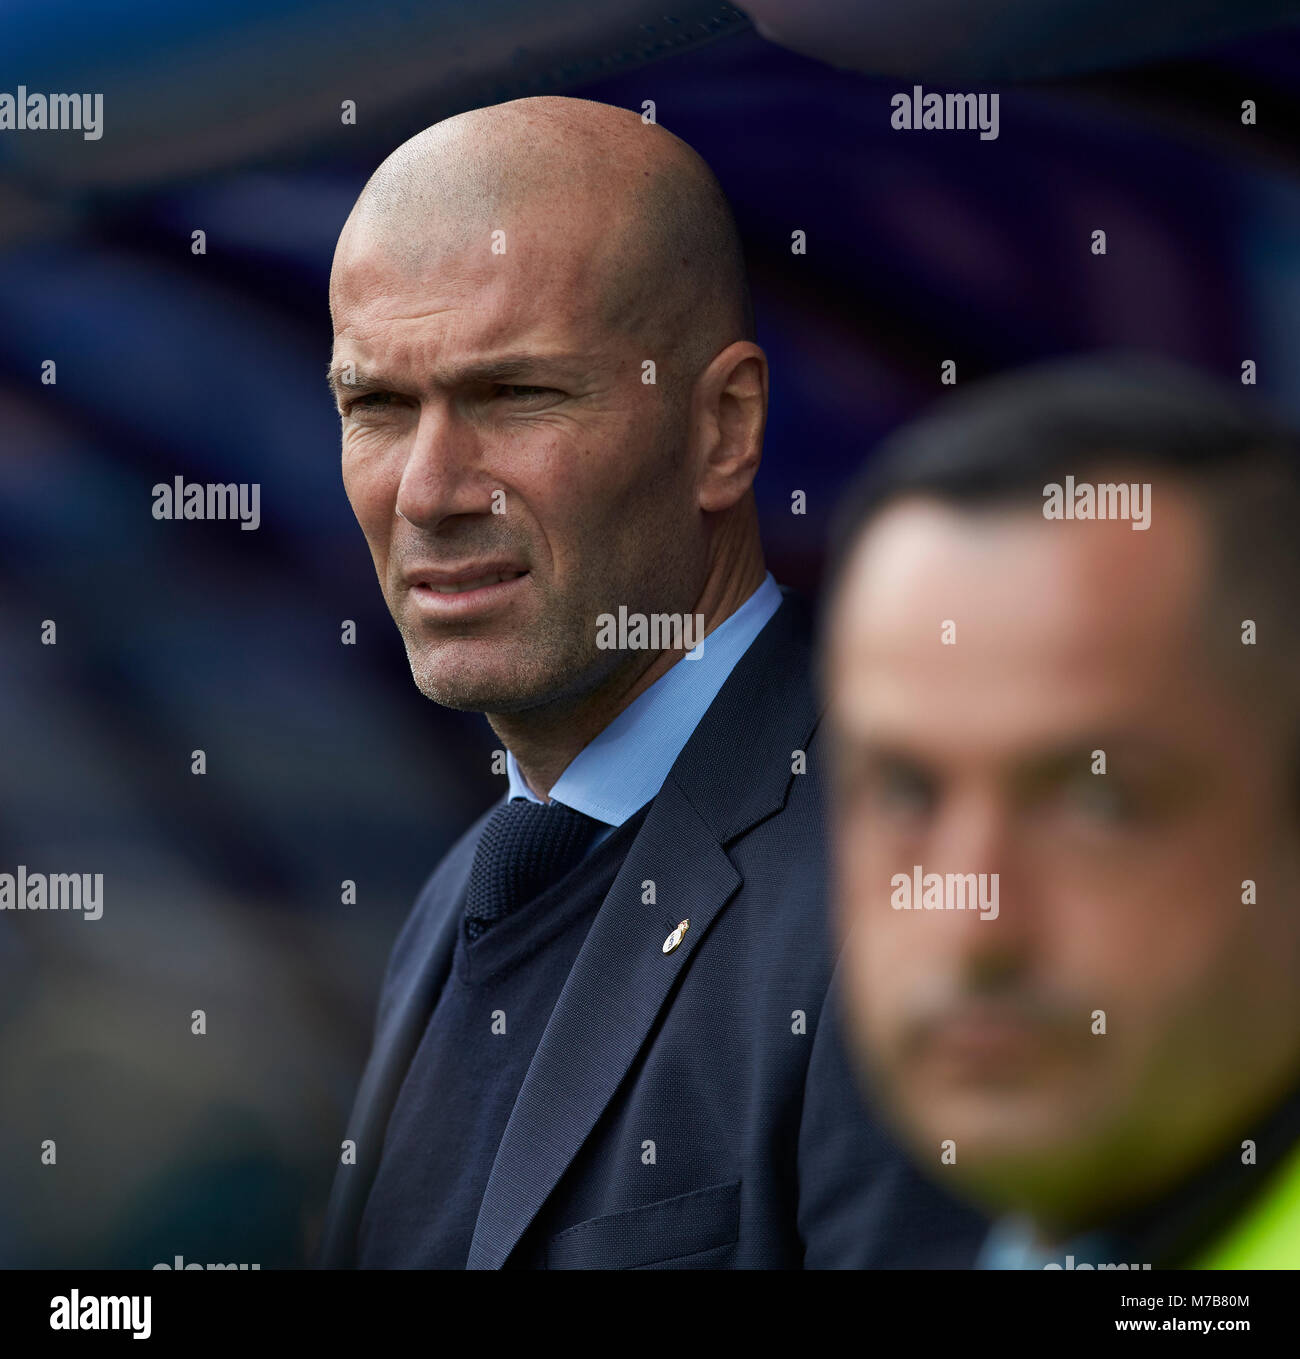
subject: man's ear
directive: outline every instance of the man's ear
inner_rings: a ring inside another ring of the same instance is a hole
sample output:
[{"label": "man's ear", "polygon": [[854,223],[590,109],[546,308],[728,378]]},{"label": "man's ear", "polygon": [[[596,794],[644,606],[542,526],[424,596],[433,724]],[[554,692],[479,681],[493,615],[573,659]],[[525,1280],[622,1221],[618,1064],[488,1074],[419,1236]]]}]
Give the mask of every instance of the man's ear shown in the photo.
[{"label": "man's ear", "polygon": [[713,513],[731,508],[750,490],[760,463],[767,410],[769,371],[766,355],[758,345],[748,341],[736,341],[719,353],[698,380],[692,413],[693,435],[697,441],[699,476],[698,503],[701,510]]}]

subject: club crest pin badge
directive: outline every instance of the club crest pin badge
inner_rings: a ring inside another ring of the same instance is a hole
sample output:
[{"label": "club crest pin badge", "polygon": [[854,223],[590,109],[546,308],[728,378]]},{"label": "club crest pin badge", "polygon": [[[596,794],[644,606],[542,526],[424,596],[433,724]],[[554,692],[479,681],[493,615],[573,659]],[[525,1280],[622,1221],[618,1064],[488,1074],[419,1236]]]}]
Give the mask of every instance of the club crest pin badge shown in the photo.
[{"label": "club crest pin badge", "polygon": [[679,946],[689,926],[689,918],[681,921],[677,926],[668,936],[664,942],[662,950],[664,954],[669,954]]}]

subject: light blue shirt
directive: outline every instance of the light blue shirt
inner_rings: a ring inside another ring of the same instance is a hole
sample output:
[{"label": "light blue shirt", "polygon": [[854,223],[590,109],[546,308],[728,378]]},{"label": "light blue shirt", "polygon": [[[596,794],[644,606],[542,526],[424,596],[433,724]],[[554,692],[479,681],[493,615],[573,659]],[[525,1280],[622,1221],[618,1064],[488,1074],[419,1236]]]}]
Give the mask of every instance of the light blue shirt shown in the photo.
[{"label": "light blue shirt", "polygon": [[978,1270],[1026,1270],[1096,1268],[1098,1262],[1113,1264],[1127,1261],[1123,1246],[1099,1232],[1079,1236],[1055,1249],[1044,1248],[1038,1241],[1030,1220],[1020,1215],[1009,1215],[994,1221],[980,1249],[974,1267]]},{"label": "light blue shirt", "polygon": [[[769,571],[755,593],[703,640],[698,659],[681,658],[631,703],[572,760],[550,791],[551,799],[602,822],[606,826],[592,841],[591,849],[657,795],[674,763],[733,669],[783,601],[780,589]],[[507,799],[520,797],[540,802],[524,780],[512,753],[507,752],[506,765],[509,785]]]}]

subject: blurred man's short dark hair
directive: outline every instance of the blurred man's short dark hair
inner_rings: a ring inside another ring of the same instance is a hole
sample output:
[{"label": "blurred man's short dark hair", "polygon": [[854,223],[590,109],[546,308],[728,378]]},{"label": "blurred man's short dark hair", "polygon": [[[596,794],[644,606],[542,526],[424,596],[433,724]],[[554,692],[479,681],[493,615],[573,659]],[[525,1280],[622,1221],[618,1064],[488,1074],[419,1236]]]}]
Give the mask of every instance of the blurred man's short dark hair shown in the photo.
[{"label": "blurred man's short dark hair", "polygon": [[1144,354],[1112,353],[1054,361],[975,383],[946,397],[935,410],[884,441],[844,499],[832,527],[826,598],[832,597],[850,554],[878,510],[913,495],[970,510],[1042,503],[1047,485],[1114,469],[1188,481],[1200,491],[1216,536],[1224,590],[1260,623],[1262,647],[1267,636],[1282,643],[1273,654],[1292,654],[1300,643],[1296,602],[1300,597],[1300,437],[1264,407],[1254,388],[1237,388],[1182,364]]},{"label": "blurred man's short dark hair", "polygon": [[[832,532],[832,577],[869,519],[885,504],[912,493],[970,507],[1041,497],[1044,485],[1107,463],[1191,477],[1258,470],[1272,473],[1282,494],[1300,495],[1300,439],[1256,400],[1188,367],[1164,359],[1119,353],[1046,363],[975,383],[948,396],[938,408],[883,442],[842,503]],[[1300,548],[1300,536],[1287,534],[1293,553]]]}]

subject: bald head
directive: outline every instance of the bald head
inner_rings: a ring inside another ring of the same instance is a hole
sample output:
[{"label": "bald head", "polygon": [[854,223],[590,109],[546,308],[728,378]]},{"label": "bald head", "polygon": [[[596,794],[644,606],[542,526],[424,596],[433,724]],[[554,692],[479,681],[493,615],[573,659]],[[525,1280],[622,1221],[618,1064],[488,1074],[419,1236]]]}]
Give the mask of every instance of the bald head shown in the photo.
[{"label": "bald head", "polygon": [[729,342],[754,339],[752,307],[738,232],[724,193],[704,159],[679,138],[629,110],[581,99],[545,95],[473,110],[432,125],[396,149],[370,177],[340,237],[336,264],[359,246],[380,244],[391,263],[418,272],[467,253],[560,244],[591,280],[593,305],[608,328],[644,341],[645,353],[678,379],[690,379]]}]

